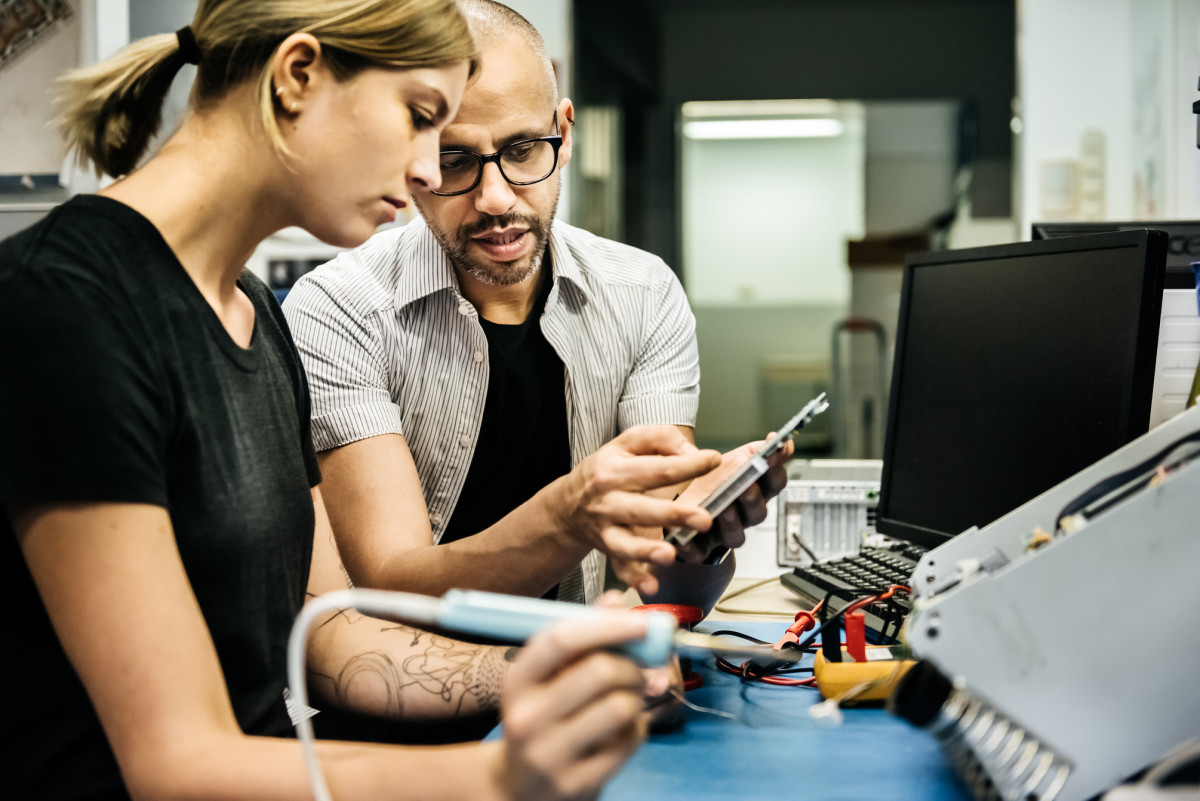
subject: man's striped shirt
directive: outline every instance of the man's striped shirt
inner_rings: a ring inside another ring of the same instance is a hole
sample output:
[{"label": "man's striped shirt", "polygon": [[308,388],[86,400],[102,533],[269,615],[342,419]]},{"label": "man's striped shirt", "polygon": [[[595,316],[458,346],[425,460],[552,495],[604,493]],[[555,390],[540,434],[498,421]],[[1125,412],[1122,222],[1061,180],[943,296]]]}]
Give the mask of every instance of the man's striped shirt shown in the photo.
[{"label": "man's striped shirt", "polygon": [[[283,305],[307,372],[312,396],[312,436],[317,450],[326,450],[388,432],[404,435],[421,480],[435,542],[445,531],[466,479],[484,411],[488,379],[487,341],[474,306],[461,295],[453,266],[422,219],[387,231],[301,278]],[[694,319],[678,280],[660,258],[555,221],[549,247],[554,280],[540,322],[544,335],[565,365],[565,394],[573,466],[624,429],[643,424],[694,425],[699,396],[699,371]],[[560,599],[593,601],[603,589],[603,557],[593,551],[577,571],[560,582]]]}]

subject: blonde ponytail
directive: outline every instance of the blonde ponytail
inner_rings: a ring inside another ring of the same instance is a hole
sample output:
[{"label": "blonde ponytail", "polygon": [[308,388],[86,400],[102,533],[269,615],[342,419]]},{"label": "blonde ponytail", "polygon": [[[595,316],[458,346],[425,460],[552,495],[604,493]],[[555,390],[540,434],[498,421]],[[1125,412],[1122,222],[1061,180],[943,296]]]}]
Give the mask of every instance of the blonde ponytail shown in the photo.
[{"label": "blonde ponytail", "polygon": [[370,66],[400,68],[435,67],[468,60],[472,75],[478,66],[478,51],[455,0],[200,0],[193,23],[178,34],[157,35],[138,41],[105,62],[66,74],[58,83],[59,124],[68,148],[94,164],[98,171],[118,178],[136,168],[161,123],[163,101],[180,67],[191,60],[199,64],[190,104],[199,108],[224,96],[231,88],[249,80],[255,80],[264,130],[279,152],[285,152],[276,117],[276,102],[271,89],[270,62],[279,45],[292,33],[309,32],[321,42],[325,55],[338,79],[345,79]]},{"label": "blonde ponytail", "polygon": [[140,40],[104,62],[69,73],[58,80],[56,97],[60,110],[57,122],[68,149],[94,164],[98,172],[119,176],[132,171],[160,126],[164,99],[176,74],[185,62],[177,35],[163,34]]}]

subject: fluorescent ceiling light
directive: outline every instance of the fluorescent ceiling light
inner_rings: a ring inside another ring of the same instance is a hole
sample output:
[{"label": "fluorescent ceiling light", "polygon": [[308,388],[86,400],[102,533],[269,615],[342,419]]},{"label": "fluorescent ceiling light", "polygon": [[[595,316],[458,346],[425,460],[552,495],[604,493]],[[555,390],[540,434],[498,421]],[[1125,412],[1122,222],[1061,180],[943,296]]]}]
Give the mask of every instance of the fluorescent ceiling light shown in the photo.
[{"label": "fluorescent ceiling light", "polygon": [[781,138],[832,137],[842,135],[844,127],[840,120],[828,118],[806,118],[798,119],[708,120],[687,122],[684,126],[684,135],[691,139],[758,139]]},{"label": "fluorescent ceiling light", "polygon": [[847,103],[826,99],[794,99],[787,100],[709,101],[689,101],[682,104],[681,111],[685,118],[697,118],[724,119],[746,117],[807,117],[836,115]]}]

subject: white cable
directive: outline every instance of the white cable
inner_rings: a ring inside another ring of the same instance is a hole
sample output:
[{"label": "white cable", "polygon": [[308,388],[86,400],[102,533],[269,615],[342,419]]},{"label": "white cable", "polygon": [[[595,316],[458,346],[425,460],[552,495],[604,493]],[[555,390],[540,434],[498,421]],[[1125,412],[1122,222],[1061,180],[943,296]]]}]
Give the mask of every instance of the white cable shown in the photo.
[{"label": "white cable", "polygon": [[687,707],[698,712],[726,718],[737,721],[739,717],[732,713],[717,709],[699,705],[689,701],[681,691],[674,687],[670,687],[669,693]]},{"label": "white cable", "polygon": [[331,592],[311,600],[302,608],[293,625],[287,645],[287,673],[290,693],[297,705],[297,714],[294,723],[315,801],[333,801],[319,761],[316,755],[311,717],[307,712],[308,702],[306,682],[306,649],[308,632],[314,622],[331,613],[354,608],[364,613],[391,616],[416,624],[432,625],[436,623],[441,603],[440,599],[411,593],[358,589]]},{"label": "white cable", "polygon": [[[466,590],[450,590],[441,598],[395,591],[352,589],[332,592],[309,601],[298,615],[289,637],[287,653],[287,669],[290,695],[298,708],[293,720],[302,749],[315,801],[332,801],[314,750],[314,738],[307,701],[306,674],[306,652],[307,634],[314,622],[340,610],[355,608],[366,614],[395,619],[426,628],[436,627],[461,633],[482,635],[505,641],[521,643],[534,634],[560,620],[573,620],[582,623],[598,620],[612,611],[576,604]],[[647,612],[645,616],[646,633],[640,638],[616,645],[615,649],[642,666],[664,666],[675,649],[676,619],[666,612]]]}]

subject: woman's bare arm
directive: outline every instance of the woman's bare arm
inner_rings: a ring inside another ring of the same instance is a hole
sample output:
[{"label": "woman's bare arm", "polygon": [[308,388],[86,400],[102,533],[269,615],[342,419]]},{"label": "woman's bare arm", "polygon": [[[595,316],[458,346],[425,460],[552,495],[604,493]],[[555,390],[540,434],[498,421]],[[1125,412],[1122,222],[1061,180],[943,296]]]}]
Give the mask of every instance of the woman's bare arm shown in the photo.
[{"label": "woman's bare arm", "polygon": [[[180,560],[167,512],[160,507],[136,504],[57,504],[19,510],[12,516],[21,546],[59,639],[88,692],[133,798],[311,799],[297,741],[245,736],[237,726],[216,652]],[[501,766],[501,748],[401,749],[335,743],[321,745],[331,782],[341,798],[455,797],[466,791],[496,798]]]},{"label": "woman's bare arm", "polygon": [[[297,741],[244,735],[237,725],[214,646],[180,560],[167,511],[147,504],[54,504],[7,510],[55,631],[98,714],[133,799],[311,799]],[[559,787],[553,776],[572,776],[571,792],[595,786],[619,766],[636,745],[642,676],[629,662],[594,649],[637,635],[640,622],[632,615],[586,630],[568,627],[528,647],[506,681],[517,686],[506,703],[518,721],[516,742],[428,748],[321,742],[317,747],[333,792],[337,798],[522,798],[532,790]],[[584,696],[578,691],[580,681],[590,688]]]}]

